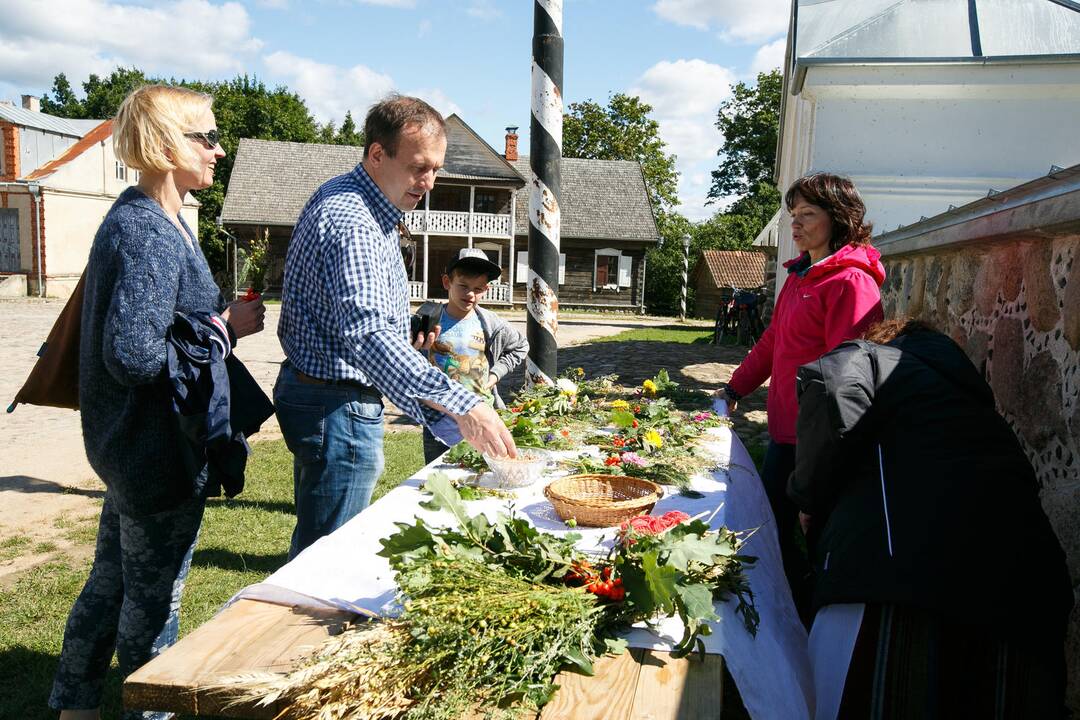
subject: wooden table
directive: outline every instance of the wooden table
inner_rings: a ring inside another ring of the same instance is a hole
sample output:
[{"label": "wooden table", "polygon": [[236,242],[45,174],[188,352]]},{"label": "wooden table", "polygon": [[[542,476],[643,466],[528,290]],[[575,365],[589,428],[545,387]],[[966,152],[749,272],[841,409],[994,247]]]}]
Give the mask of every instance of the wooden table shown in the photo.
[{"label": "wooden table", "polygon": [[[343,611],[294,608],[253,600],[240,600],[127,678],[123,688],[124,706],[129,709],[165,710],[194,715],[213,715],[256,719],[271,718],[283,708],[224,707],[229,698],[211,695],[203,688],[223,678],[251,671],[287,672],[305,652],[358,616]],[[598,659],[592,678],[565,671],[555,680],[561,689],[539,715],[539,720],[651,720],[719,718],[722,704],[723,666],[720,655],[678,659],[665,652],[633,649],[619,656]]]}]

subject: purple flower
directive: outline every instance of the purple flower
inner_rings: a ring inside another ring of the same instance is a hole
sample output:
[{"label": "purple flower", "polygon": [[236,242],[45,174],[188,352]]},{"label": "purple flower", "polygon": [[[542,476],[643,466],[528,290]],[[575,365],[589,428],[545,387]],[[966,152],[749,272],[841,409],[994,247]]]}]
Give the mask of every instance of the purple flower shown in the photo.
[{"label": "purple flower", "polygon": [[552,433],[547,433],[544,437],[544,441],[548,443],[553,442],[556,436]]},{"label": "purple flower", "polygon": [[647,465],[647,461],[634,452],[625,452],[620,457],[620,461],[624,464],[631,464],[642,467]]}]

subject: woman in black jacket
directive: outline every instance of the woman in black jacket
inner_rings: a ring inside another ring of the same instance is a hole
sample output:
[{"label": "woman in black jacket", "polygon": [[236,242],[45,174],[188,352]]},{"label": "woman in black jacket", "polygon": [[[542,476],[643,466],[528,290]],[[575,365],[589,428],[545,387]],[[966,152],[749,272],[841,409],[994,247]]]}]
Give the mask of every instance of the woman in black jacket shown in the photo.
[{"label": "woman in black jacket", "polygon": [[851,341],[798,370],[797,463],[787,493],[798,506],[815,565],[815,622],[809,643],[817,688],[817,718],[850,717],[1061,717],[1064,704],[1064,634],[1073,599],[1063,552],[1039,501],[1037,477],[1011,429],[996,411],[992,390],[953,340],[918,321],[886,321],[867,332],[868,340]]}]

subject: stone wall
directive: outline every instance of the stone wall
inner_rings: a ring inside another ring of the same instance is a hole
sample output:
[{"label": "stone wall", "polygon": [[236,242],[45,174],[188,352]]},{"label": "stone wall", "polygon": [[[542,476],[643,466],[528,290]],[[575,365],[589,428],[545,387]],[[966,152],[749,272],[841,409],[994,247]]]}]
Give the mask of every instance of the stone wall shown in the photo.
[{"label": "stone wall", "polygon": [[[1074,232],[1062,234],[1031,233],[1027,235],[989,238],[972,243],[884,257],[888,277],[881,293],[886,316],[909,315],[931,321],[961,345],[992,386],[1000,412],[1014,428],[1042,483],[1041,502],[1066,552],[1075,594],[1080,605],[1080,235]],[[1070,667],[1069,706],[1080,711],[1080,610],[1074,610],[1066,649]],[[986,522],[1007,521],[1008,508],[1002,508],[1002,515]],[[1023,590],[1019,573],[1017,591]]]}]

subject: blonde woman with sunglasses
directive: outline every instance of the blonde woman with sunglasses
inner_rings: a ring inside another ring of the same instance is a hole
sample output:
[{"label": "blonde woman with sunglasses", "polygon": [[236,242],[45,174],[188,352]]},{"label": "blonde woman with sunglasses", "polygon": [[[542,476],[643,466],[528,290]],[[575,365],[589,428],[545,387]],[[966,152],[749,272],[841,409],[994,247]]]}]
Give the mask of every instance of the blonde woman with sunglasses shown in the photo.
[{"label": "blonde woman with sunglasses", "polygon": [[[115,650],[122,677],[129,674],[177,640],[180,599],[202,518],[206,498],[220,493],[204,467],[193,467],[182,459],[166,366],[166,334],[176,313],[211,313],[220,324],[223,344],[262,330],[264,309],[259,301],[226,306],[193,231],[179,214],[186,194],[212,185],[216,162],[223,157],[209,95],[174,87],[146,86],[133,91],[122,103],[112,128],[116,155],[129,167],[140,171],[139,183],[120,194],[96,233],[87,266],[80,353],[80,404],[85,447],[89,461],[107,488],[99,523],[94,561],[87,581],[68,618],[61,655],[49,703],[66,720],[99,717],[105,677]],[[125,718],[169,717],[160,713],[127,712]]]}]

